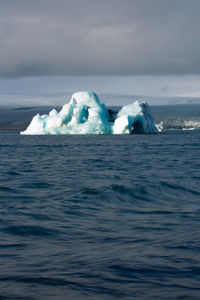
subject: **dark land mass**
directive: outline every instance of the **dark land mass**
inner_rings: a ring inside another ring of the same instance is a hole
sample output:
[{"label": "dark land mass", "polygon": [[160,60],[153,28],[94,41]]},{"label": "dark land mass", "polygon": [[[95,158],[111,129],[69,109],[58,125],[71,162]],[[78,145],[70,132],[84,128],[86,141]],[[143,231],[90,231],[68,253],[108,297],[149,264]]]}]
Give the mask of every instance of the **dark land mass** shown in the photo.
[{"label": "dark land mass", "polygon": [[[25,130],[30,123],[33,117],[39,113],[40,115],[47,114],[53,109],[55,109],[59,112],[62,107],[60,106],[55,107],[49,106],[39,106],[35,107],[29,107],[7,108],[0,108],[0,130],[17,130],[21,131]],[[156,105],[150,106],[152,114],[154,118],[156,123],[163,121],[168,124],[167,127],[169,127],[174,124],[176,129],[178,121],[181,125],[184,120],[191,120],[200,121],[200,104],[192,104],[190,105],[186,104],[183,105]],[[114,115],[120,110],[121,106],[107,106],[109,112],[114,111]]]},{"label": "dark land mass", "polygon": [[[6,108],[0,109],[0,130],[25,130],[28,125],[29,125],[33,117],[39,113],[40,115],[47,114],[53,109],[53,107],[45,106],[43,107],[32,107]],[[60,107],[56,107],[56,108],[59,112]]]}]

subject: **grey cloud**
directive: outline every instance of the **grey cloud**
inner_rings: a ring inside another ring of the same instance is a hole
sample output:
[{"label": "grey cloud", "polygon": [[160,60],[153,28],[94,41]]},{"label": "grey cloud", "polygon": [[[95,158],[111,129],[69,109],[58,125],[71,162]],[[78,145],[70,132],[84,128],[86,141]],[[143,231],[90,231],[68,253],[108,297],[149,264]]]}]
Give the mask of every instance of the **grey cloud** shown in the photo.
[{"label": "grey cloud", "polygon": [[0,5],[0,77],[12,77],[46,75],[157,75],[200,74],[200,44],[199,33],[200,23],[199,18],[200,4],[199,0],[115,0],[39,0],[20,0],[16,1],[8,0],[1,0]]}]

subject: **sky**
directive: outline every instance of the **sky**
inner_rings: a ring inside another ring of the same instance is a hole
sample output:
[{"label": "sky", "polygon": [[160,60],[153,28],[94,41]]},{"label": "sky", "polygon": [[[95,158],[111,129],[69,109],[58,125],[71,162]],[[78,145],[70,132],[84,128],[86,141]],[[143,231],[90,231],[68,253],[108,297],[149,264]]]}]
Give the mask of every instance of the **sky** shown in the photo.
[{"label": "sky", "polygon": [[105,93],[152,96],[163,97],[200,97],[200,20],[199,16],[200,6],[199,0],[88,0],[0,0],[0,104],[11,102],[49,101],[53,99],[60,101],[67,95],[79,90],[93,90],[101,94]]}]

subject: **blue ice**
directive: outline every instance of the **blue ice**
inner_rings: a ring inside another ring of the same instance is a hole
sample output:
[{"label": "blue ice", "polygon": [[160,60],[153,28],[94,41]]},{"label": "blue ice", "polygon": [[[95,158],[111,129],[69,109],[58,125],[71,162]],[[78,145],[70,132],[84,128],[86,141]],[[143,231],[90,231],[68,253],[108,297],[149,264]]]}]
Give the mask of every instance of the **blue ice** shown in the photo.
[{"label": "blue ice", "polygon": [[69,103],[63,105],[62,109],[58,112],[54,109],[47,115],[38,115],[34,116],[31,122],[25,131],[21,132],[21,134],[33,135],[37,134],[41,134],[45,135],[49,134],[53,135],[60,134],[121,134],[144,133],[158,133],[158,129],[155,124],[153,117],[151,114],[149,106],[146,102],[140,103],[137,101],[131,104],[122,107],[122,108],[117,114],[112,111],[107,109],[105,105],[101,103],[96,93],[88,91],[81,91],[73,94]]}]

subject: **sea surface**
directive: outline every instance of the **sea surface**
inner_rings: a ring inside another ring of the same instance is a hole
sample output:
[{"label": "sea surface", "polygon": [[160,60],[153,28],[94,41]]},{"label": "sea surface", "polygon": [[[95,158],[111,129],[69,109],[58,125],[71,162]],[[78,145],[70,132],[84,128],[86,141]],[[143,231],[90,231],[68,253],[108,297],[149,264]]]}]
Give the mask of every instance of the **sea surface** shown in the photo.
[{"label": "sea surface", "polygon": [[20,135],[18,130],[0,130],[0,300],[17,299],[21,300],[106,299],[200,299],[200,130],[182,130],[186,124],[167,127],[173,120],[198,122],[200,118],[197,106],[179,107],[152,107],[153,113],[158,121],[164,121],[165,129],[161,134],[137,135],[86,135],[30,136]]}]

